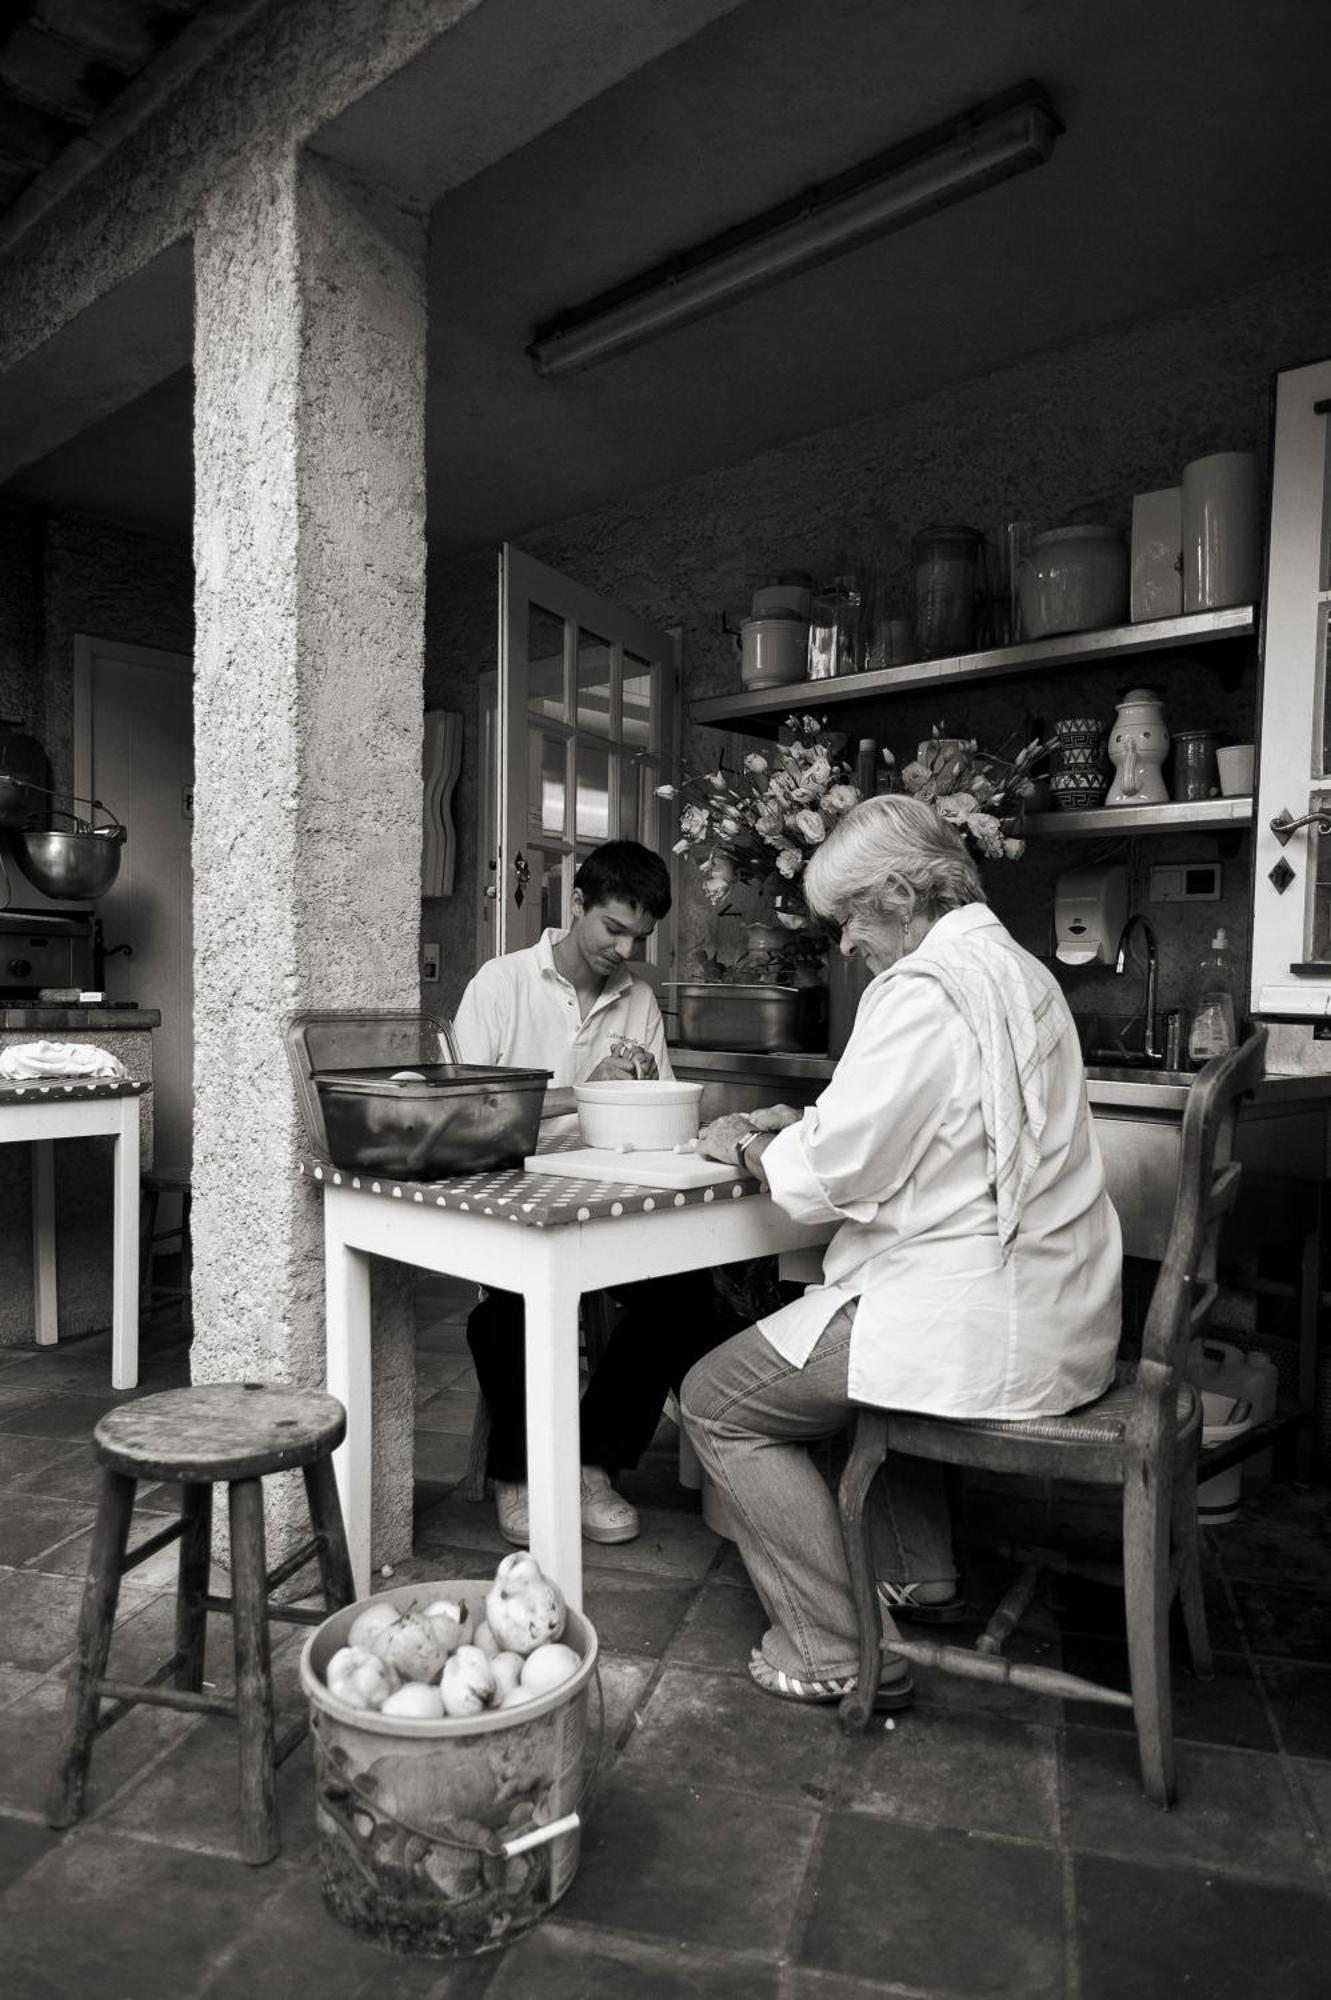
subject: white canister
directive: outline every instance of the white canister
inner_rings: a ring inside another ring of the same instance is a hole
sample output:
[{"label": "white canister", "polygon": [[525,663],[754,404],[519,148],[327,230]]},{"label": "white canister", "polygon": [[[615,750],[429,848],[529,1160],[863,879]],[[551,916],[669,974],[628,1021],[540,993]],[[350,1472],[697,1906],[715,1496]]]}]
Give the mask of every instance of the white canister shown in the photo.
[{"label": "white canister", "polygon": [[1182,477],[1183,610],[1186,614],[1254,602],[1259,594],[1261,547],[1257,458],[1252,452],[1223,452],[1197,459],[1185,466]]},{"label": "white canister", "polygon": [[1252,793],[1254,772],[1254,745],[1250,743],[1218,748],[1216,753],[1221,795],[1227,797],[1246,797]]},{"label": "white canister", "polygon": [[1130,556],[1130,615],[1133,623],[1181,615],[1183,607],[1182,566],[1182,495],[1180,486],[1137,495],[1133,498]]},{"label": "white canister", "polygon": [[806,674],[809,622],[792,612],[742,620],[740,626],[741,680],[745,689],[761,689],[803,680]]}]

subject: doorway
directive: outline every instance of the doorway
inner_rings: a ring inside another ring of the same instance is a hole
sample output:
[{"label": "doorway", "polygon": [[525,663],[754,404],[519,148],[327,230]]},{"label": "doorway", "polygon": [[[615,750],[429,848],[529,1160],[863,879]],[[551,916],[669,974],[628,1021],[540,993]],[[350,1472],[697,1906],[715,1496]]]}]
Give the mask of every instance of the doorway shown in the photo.
[{"label": "doorway", "polygon": [[108,998],[159,1010],[162,1024],[152,1033],[154,1169],[188,1173],[191,1164],[193,1099],[192,964],[193,664],[189,656],[80,635],[75,638],[75,792],[85,798],[103,798],[129,828],[119,877],[98,904],[107,956],[105,978]]}]

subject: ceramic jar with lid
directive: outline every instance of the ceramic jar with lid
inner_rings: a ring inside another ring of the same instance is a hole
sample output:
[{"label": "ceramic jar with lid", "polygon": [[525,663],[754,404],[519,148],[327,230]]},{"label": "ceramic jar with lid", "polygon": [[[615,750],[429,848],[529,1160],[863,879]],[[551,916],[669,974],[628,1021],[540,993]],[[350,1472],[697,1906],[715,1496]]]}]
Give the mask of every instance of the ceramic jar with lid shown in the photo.
[{"label": "ceramic jar with lid", "polygon": [[1106,806],[1137,806],[1167,803],[1169,796],[1160,771],[1171,746],[1160,695],[1150,687],[1129,690],[1117,707],[1115,721],[1109,736],[1109,756],[1116,774],[1105,800]]},{"label": "ceramic jar with lid", "polygon": [[1125,621],[1128,609],[1128,554],[1122,537],[1110,528],[1092,525],[1076,525],[1034,535],[1029,553],[1019,562],[1017,580],[1023,639],[1034,639],[1066,633],[1099,629]]},{"label": "ceramic jar with lid", "polygon": [[805,677],[808,651],[809,621],[793,610],[742,619],[739,634],[742,686],[747,690],[779,686],[801,680]]}]

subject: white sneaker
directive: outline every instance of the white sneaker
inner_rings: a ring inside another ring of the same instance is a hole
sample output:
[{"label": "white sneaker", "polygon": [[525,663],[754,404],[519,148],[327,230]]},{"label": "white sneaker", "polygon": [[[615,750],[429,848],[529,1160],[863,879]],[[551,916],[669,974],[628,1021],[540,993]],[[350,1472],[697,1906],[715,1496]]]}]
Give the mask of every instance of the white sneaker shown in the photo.
[{"label": "white sneaker", "polygon": [[503,1482],[496,1480],[494,1484],[497,1520],[500,1533],[509,1543],[522,1548],[530,1547],[530,1535],[528,1488],[526,1482]]},{"label": "white sneaker", "polygon": [[636,1539],[641,1532],[638,1511],[613,1488],[604,1468],[584,1465],[582,1469],[581,1508],[582,1531],[586,1539],[603,1544],[618,1544]]}]

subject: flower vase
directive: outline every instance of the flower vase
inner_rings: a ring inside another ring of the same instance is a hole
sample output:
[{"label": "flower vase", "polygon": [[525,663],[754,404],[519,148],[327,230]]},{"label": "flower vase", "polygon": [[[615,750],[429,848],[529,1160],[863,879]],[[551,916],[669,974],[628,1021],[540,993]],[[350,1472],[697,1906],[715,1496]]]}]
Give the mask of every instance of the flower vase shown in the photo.
[{"label": "flower vase", "polygon": [[1160,771],[1171,746],[1160,696],[1150,688],[1132,689],[1117,706],[1115,722],[1109,737],[1109,756],[1116,774],[1105,801],[1107,806],[1137,806],[1167,803],[1169,796]]}]

